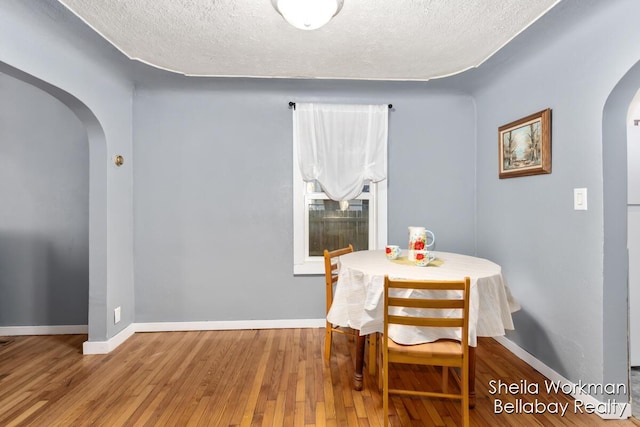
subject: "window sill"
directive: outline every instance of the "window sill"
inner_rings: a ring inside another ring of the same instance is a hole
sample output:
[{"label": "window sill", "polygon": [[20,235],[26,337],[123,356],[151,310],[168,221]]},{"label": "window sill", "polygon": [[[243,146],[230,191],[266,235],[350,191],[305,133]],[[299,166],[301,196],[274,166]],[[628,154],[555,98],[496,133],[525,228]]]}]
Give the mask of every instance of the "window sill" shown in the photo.
[{"label": "window sill", "polygon": [[324,275],[324,259],[317,261],[308,261],[303,264],[298,264],[294,265],[294,275]]}]

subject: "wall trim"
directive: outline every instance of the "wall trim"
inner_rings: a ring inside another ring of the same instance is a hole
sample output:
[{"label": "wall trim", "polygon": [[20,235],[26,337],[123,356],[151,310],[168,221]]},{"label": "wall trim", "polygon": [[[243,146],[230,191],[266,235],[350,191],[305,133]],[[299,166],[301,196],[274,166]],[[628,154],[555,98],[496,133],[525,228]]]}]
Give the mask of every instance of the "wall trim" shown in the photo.
[{"label": "wall trim", "polygon": [[315,328],[324,327],[326,323],[325,319],[284,319],[280,320],[252,320],[230,321],[207,321],[185,322],[164,322],[136,323],[136,332],[159,332],[182,331],[230,330],[253,329],[279,329],[302,328]]},{"label": "wall trim", "polygon": [[[558,382],[564,384],[568,384],[579,389],[576,385],[542,362],[512,341],[502,335],[498,337],[493,337],[496,341],[516,356],[553,382]],[[631,402],[617,402],[611,406],[616,405],[613,411],[595,412],[603,419],[626,419],[631,417]],[[590,395],[579,393],[572,393],[571,395],[574,399],[582,401],[588,405],[600,405],[600,406],[609,402],[602,402]],[[629,396],[630,398],[630,387],[628,387]]]},{"label": "wall trim", "polygon": [[90,354],[107,354],[123,343],[135,333],[135,324],[130,324],[113,337],[105,341],[85,341],[83,344],[83,354],[87,355]]},{"label": "wall trim", "polygon": [[41,326],[12,326],[0,327],[0,336],[15,336],[38,335],[65,335],[88,334],[88,325],[43,325]]},{"label": "wall trim", "polygon": [[106,341],[87,341],[83,343],[83,354],[107,354],[116,348],[137,332],[166,332],[189,331],[226,330],[257,329],[279,329],[302,328],[319,328],[325,326],[325,319],[277,319],[275,320],[253,320],[231,321],[207,321],[185,322],[164,322],[132,323],[123,330],[113,337]]}]

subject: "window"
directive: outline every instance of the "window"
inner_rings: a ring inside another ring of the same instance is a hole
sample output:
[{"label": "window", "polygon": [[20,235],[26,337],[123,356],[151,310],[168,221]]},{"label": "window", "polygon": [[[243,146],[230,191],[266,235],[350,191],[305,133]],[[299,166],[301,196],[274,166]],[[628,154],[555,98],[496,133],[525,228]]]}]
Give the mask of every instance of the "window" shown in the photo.
[{"label": "window", "polygon": [[387,235],[386,214],[387,208],[386,185],[388,122],[388,105],[323,104],[297,103],[293,113],[293,132],[294,274],[320,274],[324,272],[323,253],[324,249],[334,250],[352,244],[355,250],[376,249],[385,246]]},{"label": "window", "polygon": [[355,250],[378,249],[385,246],[387,238],[387,181],[366,184],[362,193],[356,198],[346,203],[340,203],[332,200],[324,193],[317,182],[304,182],[301,176],[294,147],[294,163],[293,167],[294,183],[294,274],[324,274],[323,253],[324,248],[331,250],[352,244]]}]

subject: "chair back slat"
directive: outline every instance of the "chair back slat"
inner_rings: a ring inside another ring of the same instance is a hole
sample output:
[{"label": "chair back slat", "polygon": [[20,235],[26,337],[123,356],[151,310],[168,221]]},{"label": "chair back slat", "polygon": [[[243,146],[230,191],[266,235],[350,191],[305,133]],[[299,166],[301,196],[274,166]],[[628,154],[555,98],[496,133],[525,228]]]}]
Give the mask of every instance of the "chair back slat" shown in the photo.
[{"label": "chair back slat", "polygon": [[407,298],[399,298],[389,297],[388,304],[390,306],[397,306],[417,308],[448,309],[460,309],[464,308],[464,300],[460,299],[429,299]]},{"label": "chair back slat", "polygon": [[388,315],[388,324],[394,324],[424,327],[438,327],[461,328],[464,324],[464,320],[461,318],[450,318],[428,317],[402,316]]},{"label": "chair back slat", "polygon": [[465,284],[464,280],[460,281],[445,280],[431,281],[410,280],[394,279],[390,279],[391,284],[390,285],[391,288],[406,289],[419,289],[442,290],[465,290]]}]

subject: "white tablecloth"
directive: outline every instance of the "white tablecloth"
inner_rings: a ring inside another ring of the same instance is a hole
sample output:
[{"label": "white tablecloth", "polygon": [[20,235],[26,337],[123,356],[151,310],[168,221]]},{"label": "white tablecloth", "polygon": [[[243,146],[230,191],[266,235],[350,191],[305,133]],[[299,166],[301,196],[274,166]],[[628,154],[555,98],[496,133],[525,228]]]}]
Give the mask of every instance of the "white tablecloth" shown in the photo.
[{"label": "white tablecloth", "polygon": [[[459,280],[467,276],[471,278],[470,320],[469,341],[470,346],[477,346],[477,336],[503,336],[506,330],[514,329],[511,313],[520,309],[519,303],[512,297],[499,265],[485,259],[447,252],[435,252],[437,259],[443,263],[438,266],[419,267],[390,261],[386,258],[384,250],[375,251],[359,251],[344,255],[340,259],[340,271],[332,305],[326,319],[333,324],[360,330],[361,335],[383,331],[383,311],[384,275],[395,278],[426,280],[442,279],[449,280]],[[434,341],[441,338],[457,338],[439,330],[443,329],[419,328],[391,325],[388,335],[395,341],[402,344],[414,344]],[[405,250],[401,256],[406,256]]]}]

